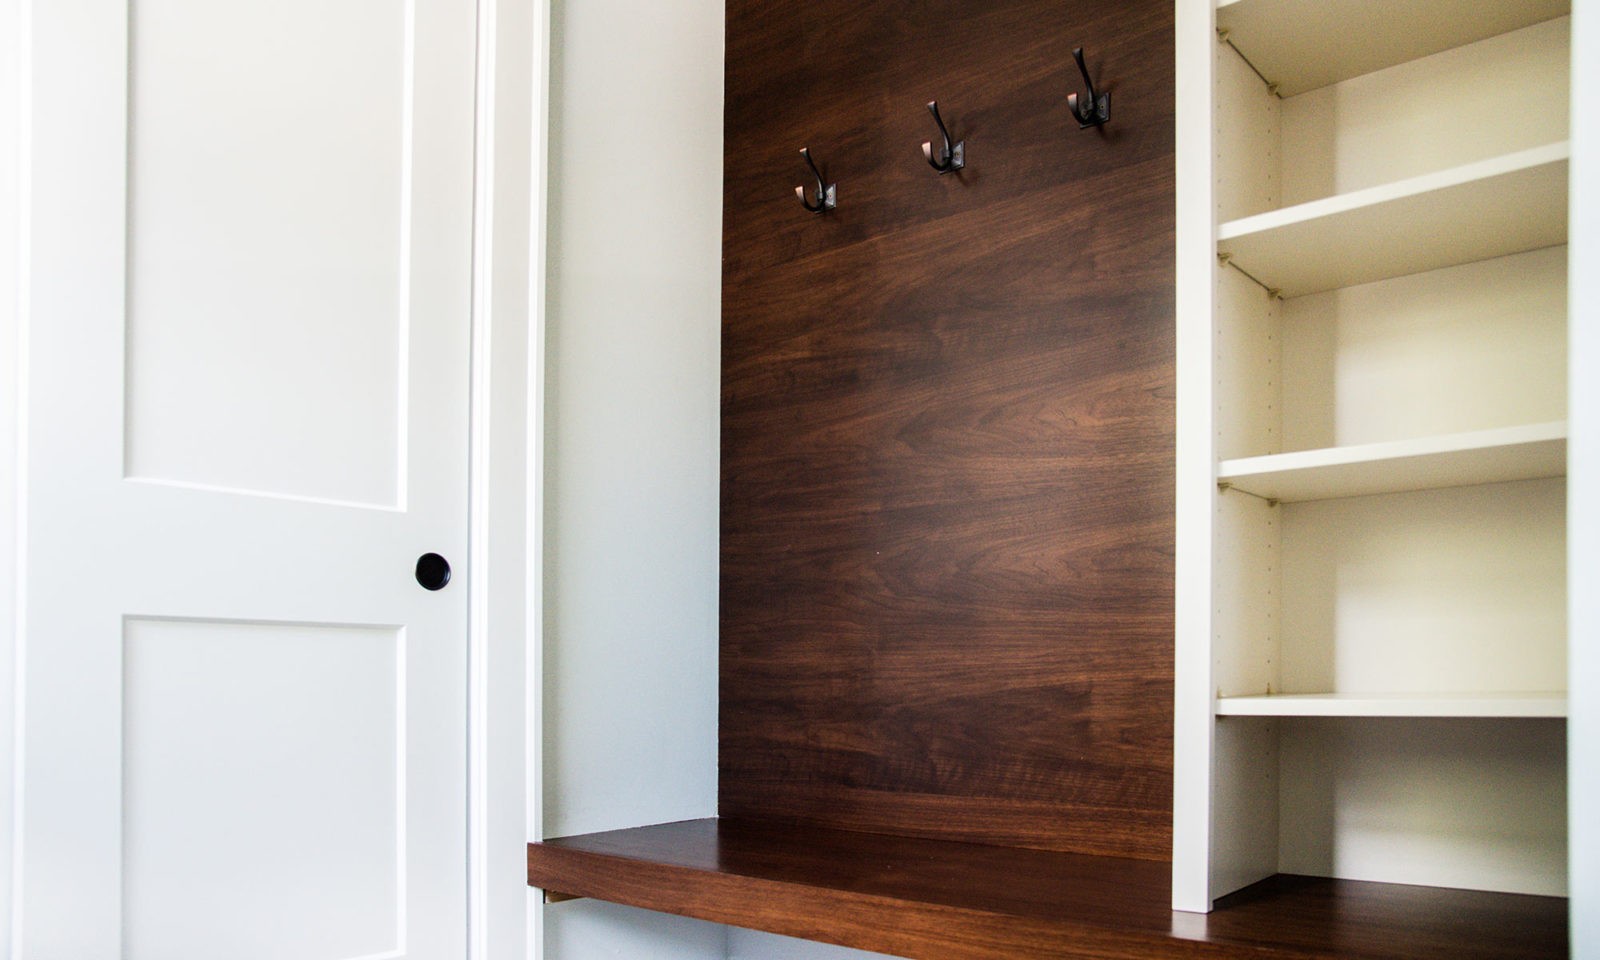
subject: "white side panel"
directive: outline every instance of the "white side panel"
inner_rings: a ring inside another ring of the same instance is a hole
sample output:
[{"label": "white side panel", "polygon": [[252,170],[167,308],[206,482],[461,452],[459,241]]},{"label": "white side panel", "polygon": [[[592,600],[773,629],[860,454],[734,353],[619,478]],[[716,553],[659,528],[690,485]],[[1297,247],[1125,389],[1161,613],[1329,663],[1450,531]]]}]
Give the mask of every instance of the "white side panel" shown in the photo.
[{"label": "white side panel", "polygon": [[[1215,98],[1215,163],[1213,170],[1217,223],[1221,223],[1275,209],[1282,205],[1282,167],[1280,101],[1232,46],[1224,42],[1212,42],[1216,59],[1213,89]],[[1180,82],[1180,114],[1194,106],[1183,98],[1183,92],[1198,87]],[[1193,144],[1181,139],[1187,157]]]},{"label": "white side panel", "polygon": [[1263,695],[1283,691],[1281,659],[1279,651],[1282,614],[1281,602],[1284,574],[1281,555],[1281,510],[1261,498],[1238,492],[1221,493],[1216,500],[1215,530],[1216,544],[1212,650],[1213,696]]},{"label": "white side panel", "polygon": [[1569,809],[1573,957],[1600,958],[1600,592],[1593,585],[1600,582],[1600,410],[1600,328],[1600,238],[1600,9],[1593,0],[1580,3],[1573,19],[1573,178],[1571,198],[1572,318],[1569,362],[1571,371],[1569,481],[1574,494],[1569,505],[1570,690]]},{"label": "white side panel", "polygon": [[401,955],[406,937],[402,770],[406,749],[403,638],[397,629],[178,621],[128,620],[123,633],[123,957],[127,960],[206,960],[222,955],[243,960],[307,957],[347,958]]},{"label": "white side panel", "polygon": [[1215,448],[1211,427],[1215,388],[1212,373],[1215,346],[1211,312],[1216,274],[1212,155],[1213,122],[1208,112],[1184,107],[1182,90],[1209,90],[1219,52],[1213,31],[1214,7],[1210,0],[1177,0],[1176,9],[1177,138],[1194,151],[1191,161],[1176,165],[1177,399],[1175,553],[1175,649],[1173,862],[1172,905],[1182,911],[1210,910],[1209,868],[1211,839],[1212,711],[1211,673],[1213,520]]},{"label": "white side panel", "polygon": [[1217,268],[1214,372],[1216,413],[1215,436],[1216,456],[1221,460],[1283,452],[1282,425],[1282,391],[1280,313],[1282,303],[1237,269],[1225,266]]},{"label": "white side panel", "polygon": [[729,960],[877,960],[891,955],[864,951],[737,928],[729,928]]},{"label": "white side panel", "polygon": [[1565,690],[1565,589],[1564,482],[1554,479],[1283,505],[1283,693],[1544,692]]},{"label": "white side panel", "polygon": [[1568,18],[1563,17],[1283,100],[1282,104],[1282,203],[1287,206],[1394,181],[1567,139]]},{"label": "white side panel", "polygon": [[1215,738],[1214,833],[1211,867],[1211,896],[1216,899],[1279,871],[1279,720],[1230,718],[1216,722]]},{"label": "white side panel", "polygon": [[1366,880],[1553,895],[1566,893],[1565,736],[1560,720],[1440,720],[1343,718],[1282,720],[1281,870],[1288,872]]},{"label": "white side panel", "polygon": [[391,507],[400,506],[405,348],[409,303],[412,49],[410,4],[376,0],[328,4],[312,1],[216,4],[199,0],[141,0],[130,8],[129,155],[127,230],[127,473],[131,477]]},{"label": "white side panel", "polygon": [[1567,248],[1558,247],[1292,299],[1283,303],[1283,419],[1285,451],[1387,441],[1560,420],[1566,415]]}]

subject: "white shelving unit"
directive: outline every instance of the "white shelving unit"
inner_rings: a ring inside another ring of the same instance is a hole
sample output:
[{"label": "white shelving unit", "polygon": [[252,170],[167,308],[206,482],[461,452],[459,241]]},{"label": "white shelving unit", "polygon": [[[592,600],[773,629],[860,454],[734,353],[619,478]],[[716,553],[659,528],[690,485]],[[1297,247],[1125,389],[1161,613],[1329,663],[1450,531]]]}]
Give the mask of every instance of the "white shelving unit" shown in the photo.
[{"label": "white shelving unit", "polygon": [[1197,91],[1179,117],[1178,660],[1174,907],[1206,912],[1217,898],[1279,871],[1516,893],[1565,893],[1566,572],[1565,567],[1569,3],[1561,0],[1178,0],[1179,91]]}]

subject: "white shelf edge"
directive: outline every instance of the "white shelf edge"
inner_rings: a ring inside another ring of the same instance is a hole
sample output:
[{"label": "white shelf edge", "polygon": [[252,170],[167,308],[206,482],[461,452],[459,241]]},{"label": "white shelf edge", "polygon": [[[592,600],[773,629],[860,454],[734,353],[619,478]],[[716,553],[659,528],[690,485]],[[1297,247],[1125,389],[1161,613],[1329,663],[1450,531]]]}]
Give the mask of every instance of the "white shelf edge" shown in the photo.
[{"label": "white shelf edge", "polygon": [[1217,698],[1216,716],[1302,717],[1533,718],[1566,718],[1568,709],[1566,693],[1508,693],[1504,694],[1284,694]]},{"label": "white shelf edge", "polygon": [[1513,4],[1486,4],[1476,0],[1430,0],[1396,4],[1389,0],[1215,0],[1214,13],[1218,26],[1229,31],[1241,52],[1270,83],[1278,84],[1281,96],[1288,97],[1454,49],[1570,14],[1572,4],[1566,0],[1518,0]]},{"label": "white shelf edge", "polygon": [[1570,141],[1560,141],[1398,181],[1333,196],[1227,222],[1218,227],[1218,242],[1245,237],[1350,212],[1546,165],[1570,160]]},{"label": "white shelf edge", "polygon": [[1217,480],[1247,493],[1284,502],[1337,498],[1459,486],[1564,475],[1567,423],[1563,420],[1453,434],[1226,460],[1219,464]]}]

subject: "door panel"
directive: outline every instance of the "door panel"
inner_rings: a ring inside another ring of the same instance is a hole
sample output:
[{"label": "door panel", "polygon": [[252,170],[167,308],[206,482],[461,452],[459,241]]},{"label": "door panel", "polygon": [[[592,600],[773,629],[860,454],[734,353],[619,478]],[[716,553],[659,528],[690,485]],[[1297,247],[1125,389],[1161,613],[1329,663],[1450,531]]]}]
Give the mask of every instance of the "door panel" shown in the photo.
[{"label": "door panel", "polygon": [[[466,949],[466,490],[475,25],[471,5],[425,0],[408,3],[253,0],[55,0],[32,6],[24,461],[17,954],[30,960],[460,958]],[[458,565],[451,586],[431,594],[412,579],[416,557],[431,550]]]},{"label": "door panel", "polygon": [[403,487],[398,468],[402,434],[407,259],[413,251],[409,230],[411,57],[407,4],[384,0],[226,5],[195,0],[143,0],[131,7],[128,211],[128,473],[133,476],[394,507]]},{"label": "door panel", "polygon": [[125,625],[123,657],[123,956],[129,960],[160,960],[181,954],[193,943],[228,943],[243,929],[253,935],[232,957],[366,956],[395,953],[401,942],[405,798],[399,788],[405,748],[403,637],[395,628],[129,619]]}]

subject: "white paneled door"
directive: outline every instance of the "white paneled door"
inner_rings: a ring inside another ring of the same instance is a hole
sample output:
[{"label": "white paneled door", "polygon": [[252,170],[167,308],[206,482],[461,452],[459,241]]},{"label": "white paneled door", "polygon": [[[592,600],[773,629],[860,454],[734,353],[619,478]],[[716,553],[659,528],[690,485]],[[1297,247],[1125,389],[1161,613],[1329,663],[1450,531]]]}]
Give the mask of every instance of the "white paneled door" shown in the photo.
[{"label": "white paneled door", "polygon": [[[475,5],[457,0],[34,0],[26,5],[22,562],[15,926],[11,957],[24,960],[313,960],[462,958],[466,946],[467,442],[473,215]],[[455,564],[455,581],[434,592],[419,584],[418,557],[432,552]]]}]

